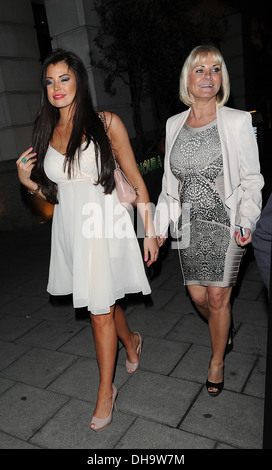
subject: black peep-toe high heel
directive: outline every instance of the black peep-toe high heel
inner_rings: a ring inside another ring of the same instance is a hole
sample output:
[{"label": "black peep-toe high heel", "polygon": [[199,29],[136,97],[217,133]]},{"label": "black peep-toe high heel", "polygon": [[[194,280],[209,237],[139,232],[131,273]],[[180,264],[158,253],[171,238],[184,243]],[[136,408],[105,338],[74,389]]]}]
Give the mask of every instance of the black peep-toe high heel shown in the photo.
[{"label": "black peep-toe high heel", "polygon": [[[224,375],[223,377],[223,381],[218,383],[216,383],[210,382],[207,378],[206,383],[206,387],[208,392],[211,397],[215,397],[219,395],[222,391],[224,387]],[[223,367],[223,375],[224,373],[224,365]]]}]

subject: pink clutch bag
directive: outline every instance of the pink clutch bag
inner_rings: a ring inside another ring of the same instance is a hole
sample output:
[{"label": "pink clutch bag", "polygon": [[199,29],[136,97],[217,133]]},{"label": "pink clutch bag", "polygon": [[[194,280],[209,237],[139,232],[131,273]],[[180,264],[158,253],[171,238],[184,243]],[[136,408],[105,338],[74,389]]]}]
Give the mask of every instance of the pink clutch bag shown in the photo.
[{"label": "pink clutch bag", "polygon": [[127,178],[117,162],[115,158],[114,157],[116,167],[114,171],[114,176],[116,187],[117,194],[120,202],[123,205],[128,209],[132,208],[138,196],[137,192],[137,188],[132,185]]},{"label": "pink clutch bag", "polygon": [[[115,163],[114,177],[117,193],[120,203],[128,209],[132,209],[133,205],[135,205],[135,202],[138,196],[137,191],[138,188],[134,187],[133,186],[126,177],[120,166],[117,161],[112,147],[113,156]],[[107,133],[106,119],[105,118],[104,112],[99,112],[98,115],[102,121],[104,125],[105,131]],[[109,140],[110,146],[111,144],[110,138]]]}]

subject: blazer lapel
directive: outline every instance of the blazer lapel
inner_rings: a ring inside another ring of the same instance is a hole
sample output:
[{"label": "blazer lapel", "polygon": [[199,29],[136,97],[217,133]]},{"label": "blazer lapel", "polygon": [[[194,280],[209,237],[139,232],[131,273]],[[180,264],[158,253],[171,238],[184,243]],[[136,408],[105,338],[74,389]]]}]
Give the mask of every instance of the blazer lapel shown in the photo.
[{"label": "blazer lapel", "polygon": [[233,122],[225,111],[224,107],[221,108],[217,107],[217,121],[218,131],[220,139],[222,152],[224,175],[225,201],[228,206],[229,206],[227,201],[232,195],[236,187],[240,185],[239,163],[238,158],[239,158],[236,146],[235,136],[233,130]]},{"label": "blazer lapel", "polygon": [[167,170],[167,191],[169,195],[178,200],[179,200],[179,194],[178,187],[179,183],[177,179],[173,174],[170,167],[170,157],[173,146],[176,140],[181,129],[186,121],[188,116],[190,112],[190,107],[189,109],[175,116],[175,120],[171,123],[171,127],[169,129],[170,136],[169,140],[170,144],[167,150],[165,165],[167,165],[166,172]]}]

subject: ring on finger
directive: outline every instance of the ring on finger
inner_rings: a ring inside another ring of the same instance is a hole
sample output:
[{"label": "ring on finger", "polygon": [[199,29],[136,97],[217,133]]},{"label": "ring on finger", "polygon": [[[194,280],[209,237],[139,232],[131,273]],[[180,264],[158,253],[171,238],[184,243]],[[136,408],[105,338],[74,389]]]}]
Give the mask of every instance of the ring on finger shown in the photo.
[{"label": "ring on finger", "polygon": [[29,160],[25,157],[24,156],[21,160],[22,163],[26,164],[28,161]]}]

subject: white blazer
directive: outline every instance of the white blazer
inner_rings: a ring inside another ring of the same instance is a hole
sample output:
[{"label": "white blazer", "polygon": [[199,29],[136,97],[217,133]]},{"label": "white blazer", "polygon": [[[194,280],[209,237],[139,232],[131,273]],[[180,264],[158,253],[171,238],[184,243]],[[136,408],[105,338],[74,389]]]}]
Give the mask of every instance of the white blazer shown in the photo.
[{"label": "white blazer", "polygon": [[[230,230],[232,235],[235,230],[235,223],[247,228],[253,232],[261,212],[262,200],[261,190],[264,184],[263,178],[260,171],[258,148],[254,132],[250,113],[226,107],[217,107],[217,124],[221,144],[223,163],[224,191],[225,189],[224,201],[229,211],[231,225]],[[170,169],[170,159],[171,151],[180,130],[186,121],[190,112],[190,107],[189,109],[168,119],[166,126],[166,137],[164,171],[161,193],[159,197],[155,215],[156,235],[166,235],[170,222],[173,221],[175,227],[181,213],[181,207],[179,197],[180,184]],[[239,219],[237,211],[239,203]]]}]

